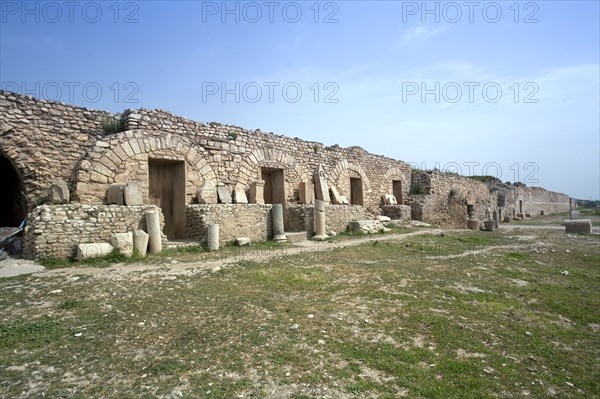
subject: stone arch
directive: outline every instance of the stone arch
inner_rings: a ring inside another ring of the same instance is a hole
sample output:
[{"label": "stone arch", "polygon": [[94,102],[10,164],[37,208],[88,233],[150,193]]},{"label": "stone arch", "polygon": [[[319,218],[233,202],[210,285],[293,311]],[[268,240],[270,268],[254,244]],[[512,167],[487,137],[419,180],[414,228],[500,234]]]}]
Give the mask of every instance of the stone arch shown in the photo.
[{"label": "stone arch", "polygon": [[410,181],[411,180],[407,179],[406,172],[396,166],[393,166],[388,168],[386,172],[383,174],[379,188],[379,195],[392,194],[396,195],[396,193],[393,193],[393,181],[397,180],[401,181],[402,187],[402,198],[397,198],[399,204],[402,204],[402,199],[407,197],[410,190]]},{"label": "stone arch", "polygon": [[14,164],[12,160],[0,150],[0,177],[3,183],[3,188],[0,197],[0,227],[18,227],[23,220],[27,217],[28,209],[28,203],[25,191],[25,185],[21,174]]},{"label": "stone arch", "polygon": [[351,163],[346,160],[338,162],[329,175],[329,181],[330,185],[334,186],[339,190],[341,195],[349,195],[349,188],[347,182],[341,182],[342,178],[346,177],[350,178],[353,175],[359,176],[362,180],[365,190],[365,194],[370,194],[372,191],[371,183],[369,178],[363,168],[359,165]]},{"label": "stone arch", "polygon": [[300,182],[308,180],[307,174],[294,157],[283,152],[277,149],[270,148],[256,149],[245,158],[245,162],[240,166],[240,170],[238,176],[238,183],[248,186],[253,182],[262,178],[261,173],[261,168],[284,169],[284,174],[285,184],[284,191],[288,202],[295,202],[297,199],[297,192]]},{"label": "stone arch", "polygon": [[159,132],[127,131],[96,142],[93,148],[80,163],[75,175],[76,194],[82,202],[97,202],[103,200],[108,184],[121,181],[134,180],[141,181],[143,186],[148,178],[148,159],[155,158],[176,161],[184,161],[186,165],[186,195],[189,203],[201,182],[206,181],[217,184],[217,176],[207,160],[208,156],[203,148],[194,144],[186,138],[178,135],[166,134]]}]

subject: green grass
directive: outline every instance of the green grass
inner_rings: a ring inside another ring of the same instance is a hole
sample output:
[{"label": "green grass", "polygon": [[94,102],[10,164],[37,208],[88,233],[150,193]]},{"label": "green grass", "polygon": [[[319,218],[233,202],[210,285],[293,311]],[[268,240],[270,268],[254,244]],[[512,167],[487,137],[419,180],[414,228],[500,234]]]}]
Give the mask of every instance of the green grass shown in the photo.
[{"label": "green grass", "polygon": [[[542,232],[538,237],[499,232],[475,232],[412,236],[399,241],[377,239],[359,245],[333,248],[316,254],[288,251],[288,255],[241,261],[216,273],[194,274],[184,273],[174,276],[127,274],[120,276],[101,269],[90,277],[74,280],[59,276],[28,277],[0,280],[0,369],[3,374],[0,397],[45,397],[160,398],[181,396],[187,398],[285,397],[302,398],[340,397],[415,398],[600,398],[600,349],[597,336],[600,330],[600,241],[594,236],[566,237],[561,231]],[[259,251],[286,250],[294,247],[265,243],[254,248]],[[156,260],[197,258],[201,253],[190,252]],[[235,254],[238,248],[225,248],[226,253]],[[568,277],[559,273],[566,268]]]}]

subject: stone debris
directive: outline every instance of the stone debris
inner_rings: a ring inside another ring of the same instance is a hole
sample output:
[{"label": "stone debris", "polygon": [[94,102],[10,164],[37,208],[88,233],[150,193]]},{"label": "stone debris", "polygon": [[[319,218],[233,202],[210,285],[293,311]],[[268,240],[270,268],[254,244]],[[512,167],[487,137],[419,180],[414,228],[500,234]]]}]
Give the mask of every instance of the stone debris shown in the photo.
[{"label": "stone debris", "polygon": [[237,246],[245,246],[251,244],[252,241],[251,238],[245,237],[237,237],[235,240]]},{"label": "stone debris", "polygon": [[372,234],[381,232],[385,228],[382,222],[378,220],[363,220],[361,221],[353,221],[349,223],[349,228],[351,232],[358,232],[368,234]]}]

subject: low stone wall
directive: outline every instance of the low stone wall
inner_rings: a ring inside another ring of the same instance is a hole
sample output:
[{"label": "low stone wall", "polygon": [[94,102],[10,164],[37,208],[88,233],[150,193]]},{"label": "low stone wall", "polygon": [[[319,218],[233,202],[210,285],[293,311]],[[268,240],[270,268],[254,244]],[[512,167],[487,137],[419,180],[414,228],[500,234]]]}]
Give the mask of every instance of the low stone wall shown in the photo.
[{"label": "low stone wall", "polygon": [[255,241],[262,241],[272,237],[272,226],[271,211],[272,205],[246,204],[227,204],[205,205],[195,204],[186,206],[187,226],[187,236],[200,242],[205,242],[207,233],[208,225],[214,223],[219,224],[220,242],[222,244],[232,241],[237,237],[248,237]]},{"label": "low stone wall", "polygon": [[[65,258],[74,256],[77,244],[84,243],[110,242],[110,235],[140,229],[146,231],[145,211],[153,209],[160,213],[161,229],[164,225],[164,220],[161,209],[155,206],[132,206],[68,204],[66,205],[43,205],[36,208],[32,211],[24,235],[24,257],[37,259],[45,257],[51,257]],[[163,244],[167,239],[163,234]]]},{"label": "low stone wall", "polygon": [[363,206],[335,205],[331,205],[326,207],[325,211],[326,229],[327,232],[332,231],[339,233],[347,230],[348,225],[351,221],[355,221],[373,219],[373,216]]},{"label": "low stone wall", "polygon": [[411,219],[411,207],[406,205],[384,205],[381,207],[382,215],[389,217],[393,220],[408,221]]}]

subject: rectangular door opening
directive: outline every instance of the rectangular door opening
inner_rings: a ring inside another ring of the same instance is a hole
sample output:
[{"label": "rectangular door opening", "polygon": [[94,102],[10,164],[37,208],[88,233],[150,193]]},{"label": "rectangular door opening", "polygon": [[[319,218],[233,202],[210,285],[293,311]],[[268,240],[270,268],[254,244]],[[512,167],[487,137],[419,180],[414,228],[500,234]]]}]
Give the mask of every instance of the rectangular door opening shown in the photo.
[{"label": "rectangular door opening", "polygon": [[165,225],[163,231],[169,240],[180,238],[185,238],[186,215],[185,212],[185,165],[184,161],[178,161],[155,159],[149,159],[149,203],[160,207],[164,216]]},{"label": "rectangular door opening", "polygon": [[286,204],[284,170],[283,169],[267,168],[261,168],[261,179],[265,181],[264,192],[264,200],[265,204]]},{"label": "rectangular door opening", "polygon": [[363,205],[363,196],[362,179],[358,178],[350,178],[350,204],[355,205]]},{"label": "rectangular door opening", "polygon": [[392,185],[393,185],[392,190],[393,188],[392,193],[396,199],[397,203],[399,204],[403,204],[402,185],[402,181],[398,180],[393,180]]}]

